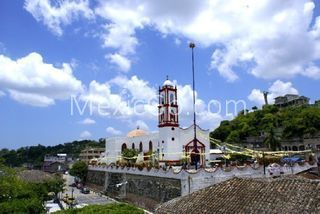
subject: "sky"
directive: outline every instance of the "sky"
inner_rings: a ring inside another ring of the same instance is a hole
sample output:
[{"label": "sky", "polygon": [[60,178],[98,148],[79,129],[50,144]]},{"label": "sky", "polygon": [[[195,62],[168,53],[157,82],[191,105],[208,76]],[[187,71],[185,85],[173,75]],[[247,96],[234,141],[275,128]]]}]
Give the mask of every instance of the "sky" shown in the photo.
[{"label": "sky", "polygon": [[204,129],[214,130],[222,120],[231,119],[243,108],[251,109],[254,105],[260,108],[264,102],[262,92],[269,91],[268,101],[272,103],[275,97],[287,94],[297,94],[309,97],[311,103],[320,98],[320,3],[316,1],[302,0],[228,0],[177,0],[173,1],[137,0],[128,1],[110,0],[52,0],[0,0],[0,148],[16,149],[20,147],[40,144],[51,145],[83,139],[94,139],[123,135],[138,126],[149,132],[157,132],[157,113],[158,91],[167,77],[177,86],[180,127],[189,127],[192,123],[192,89],[191,50],[188,44],[194,41],[197,123]]}]

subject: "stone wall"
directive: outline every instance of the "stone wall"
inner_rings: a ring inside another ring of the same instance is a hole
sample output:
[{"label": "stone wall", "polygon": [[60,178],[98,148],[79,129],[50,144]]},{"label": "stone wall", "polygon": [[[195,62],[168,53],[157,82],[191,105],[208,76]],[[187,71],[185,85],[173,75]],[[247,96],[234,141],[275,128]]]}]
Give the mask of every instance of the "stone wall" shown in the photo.
[{"label": "stone wall", "polygon": [[[108,166],[89,166],[89,173],[94,180],[94,183],[101,185],[109,196],[130,201],[142,207],[152,210],[160,203],[173,199],[181,195],[185,195],[214,184],[236,177],[247,177],[252,178],[267,177],[294,174],[304,171],[317,166],[314,164],[306,163],[302,165],[296,164],[292,167],[288,166],[284,166],[277,168],[266,167],[266,174],[264,174],[263,166],[256,165],[250,166],[243,166],[227,168],[213,168],[194,170],[178,170],[170,169],[166,170],[153,168],[151,169],[144,168],[143,170],[139,170],[136,168]],[[88,181],[92,182],[89,177],[88,175]],[[101,173],[105,173],[104,177]]]},{"label": "stone wall", "polygon": [[97,171],[89,170],[87,176],[87,180],[86,185],[92,189],[94,189],[96,191],[103,191],[106,189],[104,188],[105,184],[106,176],[107,172],[99,171]]},{"label": "stone wall", "polygon": [[87,185],[90,187],[96,187],[94,188],[105,192],[109,196],[120,200],[129,201],[141,207],[143,207],[149,210],[153,210],[161,203],[168,201],[177,197],[181,196],[181,181],[178,179],[149,176],[132,174],[124,173],[108,172],[89,170],[87,180]]}]

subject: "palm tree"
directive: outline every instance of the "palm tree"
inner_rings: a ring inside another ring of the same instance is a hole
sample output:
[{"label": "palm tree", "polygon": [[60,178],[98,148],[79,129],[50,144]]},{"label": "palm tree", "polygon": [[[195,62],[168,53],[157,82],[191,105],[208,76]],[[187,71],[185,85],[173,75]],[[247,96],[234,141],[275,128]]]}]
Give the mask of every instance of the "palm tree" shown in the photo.
[{"label": "palm tree", "polygon": [[266,143],[272,151],[276,151],[279,147],[280,149],[280,141],[278,140],[276,134],[275,136],[274,128],[272,127],[270,127],[268,131],[268,134],[264,141],[265,145]]}]

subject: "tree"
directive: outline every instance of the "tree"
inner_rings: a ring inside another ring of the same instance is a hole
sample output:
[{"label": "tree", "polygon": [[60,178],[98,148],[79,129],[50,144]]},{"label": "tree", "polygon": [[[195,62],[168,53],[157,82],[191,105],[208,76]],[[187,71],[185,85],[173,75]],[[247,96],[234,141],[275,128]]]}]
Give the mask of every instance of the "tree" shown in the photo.
[{"label": "tree", "polygon": [[280,143],[276,136],[274,132],[274,129],[272,128],[270,128],[268,134],[269,135],[265,138],[264,143],[268,145],[271,150],[276,151],[279,147],[280,149]]},{"label": "tree", "polygon": [[143,214],[144,212],[143,210],[136,207],[132,205],[123,203],[111,203],[113,204],[101,205],[90,205],[80,209],[69,209],[57,212],[57,214],[76,214],[74,213],[81,214],[102,214],[106,213],[111,214]]},{"label": "tree", "polygon": [[69,172],[70,174],[70,175],[78,177],[82,180],[81,181],[85,182],[88,170],[88,167],[86,163],[82,161],[79,161],[75,162],[72,166],[72,167]]},{"label": "tree", "polygon": [[252,109],[254,111],[258,110],[258,107],[257,106],[253,106]]},{"label": "tree", "polygon": [[9,168],[2,165],[0,168],[0,188],[1,192],[0,197],[0,207],[1,213],[46,213],[43,206],[44,200],[44,195],[47,195],[48,192],[43,188],[39,188],[41,186],[28,183],[20,179],[16,174],[15,170]]},{"label": "tree", "polygon": [[124,152],[123,150],[122,154],[124,158],[132,158],[137,156],[138,154],[138,150],[132,149],[124,149]]}]

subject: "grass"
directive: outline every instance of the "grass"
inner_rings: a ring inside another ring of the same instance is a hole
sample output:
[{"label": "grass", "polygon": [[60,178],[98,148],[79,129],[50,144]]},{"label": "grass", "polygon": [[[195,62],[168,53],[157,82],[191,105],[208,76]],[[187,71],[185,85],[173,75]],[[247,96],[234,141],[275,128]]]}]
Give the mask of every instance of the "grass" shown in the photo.
[{"label": "grass", "polygon": [[123,203],[111,203],[113,204],[101,205],[90,205],[83,208],[77,209],[71,209],[55,212],[57,214],[143,214],[144,212],[143,210],[132,205],[127,204]]}]

